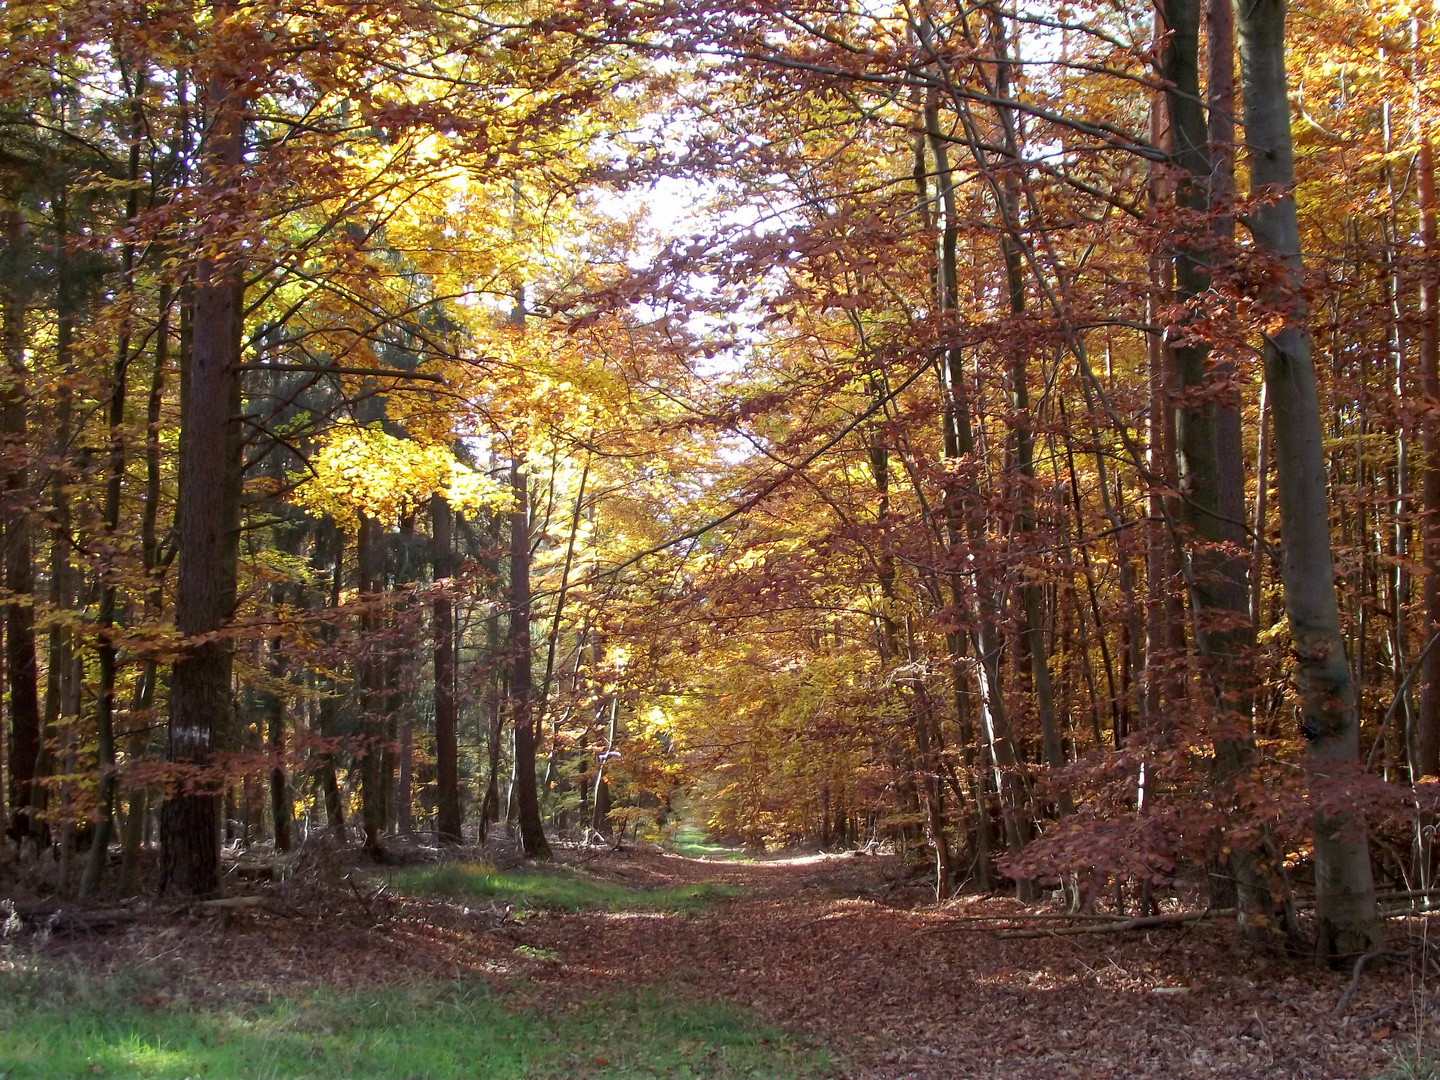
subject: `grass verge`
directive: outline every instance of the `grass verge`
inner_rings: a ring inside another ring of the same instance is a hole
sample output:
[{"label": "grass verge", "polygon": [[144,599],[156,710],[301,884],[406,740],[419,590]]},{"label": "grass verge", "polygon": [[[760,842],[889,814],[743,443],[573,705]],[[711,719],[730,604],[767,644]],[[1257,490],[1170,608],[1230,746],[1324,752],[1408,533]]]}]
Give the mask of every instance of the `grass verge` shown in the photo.
[{"label": "grass verge", "polygon": [[398,870],[387,878],[392,889],[401,895],[491,899],[524,908],[553,908],[568,911],[602,910],[609,911],[634,910],[692,912],[735,894],[733,889],[709,883],[662,889],[637,889],[613,882],[587,877],[563,867],[527,868],[502,873],[485,863],[444,863]]},{"label": "grass verge", "polygon": [[1399,1052],[1390,1065],[1377,1080],[1440,1080],[1440,1059],[1426,1054],[1417,1053],[1413,1047]]},{"label": "grass verge", "polygon": [[749,863],[755,861],[753,854],[747,852],[742,849],[725,846],[711,842],[703,830],[694,826],[685,826],[677,830],[669,844],[671,851],[688,858],[715,860]]},{"label": "grass verge", "polygon": [[123,977],[100,982],[76,976],[0,975],[0,1076],[6,1080],[71,1078],[293,1080],[362,1077],[372,1080],[443,1080],[482,1077],[486,1080],[558,1080],[562,1078],[653,1080],[677,1078],[796,1080],[824,1075],[832,1066],[823,1054],[803,1049],[747,1012],[725,1004],[681,1001],[652,990],[581,1002],[550,1016],[478,982],[428,984],[353,996],[319,994],[261,1004],[189,1005],[176,999],[159,1006],[156,992]]}]

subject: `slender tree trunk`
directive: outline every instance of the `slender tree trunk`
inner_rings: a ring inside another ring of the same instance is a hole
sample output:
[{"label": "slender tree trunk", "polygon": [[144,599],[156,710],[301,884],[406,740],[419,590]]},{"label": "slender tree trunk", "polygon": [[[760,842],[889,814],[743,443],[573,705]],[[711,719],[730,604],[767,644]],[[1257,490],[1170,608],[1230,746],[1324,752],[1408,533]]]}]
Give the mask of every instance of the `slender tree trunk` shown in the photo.
[{"label": "slender tree trunk", "polygon": [[1270,476],[1270,412],[1267,389],[1262,384],[1257,419],[1256,468],[1256,488],[1253,519],[1254,537],[1251,552],[1250,600],[1250,617],[1257,630],[1269,629],[1262,621],[1264,572],[1267,561],[1267,538]]},{"label": "slender tree trunk", "polygon": [[[146,582],[144,605],[147,622],[159,619],[162,607],[159,568],[158,507],[161,489],[160,452],[161,415],[169,361],[172,290],[167,280],[161,284],[155,342],[155,358],[147,401],[145,458],[146,478],[141,521],[141,553]],[[131,705],[132,730],[128,740],[127,752],[137,761],[144,753],[149,742],[149,713],[154,703],[159,664],[152,657],[142,662]],[[122,848],[121,886],[128,890],[133,883],[151,803],[149,788],[139,787],[131,791]]]},{"label": "slender tree trunk", "polygon": [[[113,639],[115,613],[118,595],[114,563],[125,462],[124,430],[132,324],[134,316],[135,254],[134,243],[124,243],[121,256],[121,284],[125,314],[118,337],[108,404],[109,452],[102,521],[104,550],[100,564],[97,658],[98,680],[96,707],[98,784],[97,796],[97,818],[91,850],[81,879],[79,895],[87,898],[98,889],[108,858],[108,850],[114,826],[115,799],[118,785],[114,723],[117,652]],[[135,72],[130,95],[131,128],[127,178],[129,185],[125,214],[127,228],[139,211],[140,147],[144,132],[140,103],[145,81],[144,71]]]},{"label": "slender tree trunk", "polygon": [[[953,307],[958,278],[957,254],[958,232],[948,153],[939,125],[938,96],[931,92],[924,105],[925,131],[915,135],[913,150],[913,178],[920,221],[927,230],[940,218],[942,226],[941,241],[931,274],[931,288],[943,312]],[[991,846],[983,770],[975,769],[973,728],[969,710],[970,678],[962,659],[967,636],[953,632],[947,634],[952,694],[962,753],[975,810],[974,830],[978,888],[987,892],[992,886]],[[948,350],[940,368],[945,453],[951,464],[958,463],[961,441],[957,433],[958,423],[970,424],[963,386],[952,392],[951,381],[963,377],[960,352]],[[958,506],[948,504],[946,535],[951,546],[962,536]],[[950,600],[958,610],[965,606],[963,583],[959,572],[949,575]],[[933,207],[927,163],[927,145],[933,153],[939,190],[937,204]],[[948,877],[953,877],[947,853],[943,861]],[[942,741],[940,724],[936,723],[937,741]],[[963,407],[968,415],[958,415]]]},{"label": "slender tree trunk", "polygon": [[[269,779],[269,793],[276,851],[289,852],[293,847],[294,809],[286,766],[287,750],[286,725],[286,699],[279,689],[288,679],[288,663],[284,654],[282,638],[278,634],[266,642],[266,672],[272,684],[267,693],[267,749],[270,760]],[[283,586],[277,586],[273,591],[277,606],[283,594]]]},{"label": "slender tree trunk", "polygon": [[540,815],[536,774],[535,719],[532,706],[532,654],[530,638],[531,604],[530,577],[530,508],[528,482],[521,460],[516,456],[511,463],[511,486],[516,508],[510,514],[511,616],[509,651],[511,674],[512,719],[515,747],[515,780],[518,820],[523,850],[529,858],[548,858],[551,854]]},{"label": "slender tree trunk", "polygon": [[[500,813],[500,798],[499,794],[501,745],[504,723],[501,653],[499,614],[493,610],[486,620],[486,643],[485,656],[487,665],[484,682],[485,711],[488,722],[487,735],[487,776],[485,792],[482,801],[479,839],[484,843],[490,823],[498,822]],[[487,560],[492,579],[498,589],[499,583],[498,560]]]},{"label": "slender tree trunk", "polygon": [[437,590],[432,606],[432,627],[434,639],[433,666],[435,689],[436,759],[437,777],[437,832],[441,843],[460,843],[462,839],[462,818],[458,775],[457,712],[455,692],[454,613],[452,599],[445,591],[454,575],[453,512],[443,497],[436,494],[431,502],[434,555],[434,574]]},{"label": "slender tree trunk", "polygon": [[[1210,347],[1184,323],[1168,328],[1179,386],[1176,413],[1176,472],[1182,496],[1178,521],[1196,644],[1215,698],[1215,778],[1220,795],[1235,813],[1234,790],[1253,756],[1251,667],[1254,645],[1246,564],[1241,553],[1245,538],[1242,457],[1237,406],[1229,390],[1216,390],[1216,376],[1209,371]],[[1177,182],[1174,196],[1178,208],[1198,216],[1211,208],[1208,180],[1212,169],[1212,152],[1220,152],[1221,173],[1229,159],[1220,145],[1207,150],[1207,126],[1200,95],[1199,54],[1201,0],[1162,0],[1168,37],[1161,57]],[[1211,273],[1206,245],[1182,239],[1174,252],[1174,277],[1178,302],[1191,306],[1209,290]],[[1240,883],[1242,920],[1253,914],[1252,853],[1227,843],[1232,852],[1218,883]],[[1226,83],[1234,84],[1224,59],[1231,54],[1228,39],[1212,40],[1211,76],[1223,98],[1212,107],[1223,108]],[[1234,889],[1222,886],[1222,904],[1233,907]],[[1211,19],[1212,32],[1224,34],[1227,28],[1222,20]],[[1216,365],[1216,375],[1231,365]]]},{"label": "slender tree trunk", "polygon": [[1329,958],[1364,952],[1380,940],[1372,873],[1362,819],[1336,792],[1336,780],[1357,762],[1359,729],[1355,694],[1339,624],[1329,532],[1326,460],[1315,373],[1303,307],[1298,302],[1301,267],[1299,227],[1293,193],[1294,174],[1284,54],[1285,0],[1241,0],[1237,8],[1245,120],[1252,194],[1265,194],[1248,219],[1258,249],[1282,260],[1288,272],[1284,294],[1265,297],[1289,313],[1283,327],[1266,335],[1264,346],[1266,379],[1272,401],[1285,601],[1295,663],[1295,680],[1317,808],[1313,816],[1319,955]]},{"label": "slender tree trunk", "polygon": [[412,832],[413,801],[413,701],[406,669],[413,652],[403,644],[405,629],[416,616],[408,599],[415,575],[408,554],[415,546],[416,533],[413,513],[406,513],[400,522],[397,545],[389,562],[389,584],[398,599],[391,607],[387,621],[397,634],[397,639],[387,650],[385,660],[385,790],[388,801],[386,825],[401,835]]},{"label": "slender tree trunk", "polygon": [[[56,338],[56,371],[61,376],[56,394],[53,437],[50,445],[58,464],[51,475],[50,494],[52,508],[50,534],[48,599],[55,613],[72,606],[73,590],[70,560],[71,539],[68,483],[72,475],[65,458],[71,448],[73,409],[69,383],[74,374],[73,343],[79,289],[72,273],[68,250],[68,180],[62,179],[55,205],[57,285]],[[68,696],[70,673],[71,632],[62,619],[56,619],[49,630],[47,644],[47,669],[40,755],[41,764],[49,760],[45,744],[60,745],[59,719]],[[48,794],[42,786],[35,785],[31,805],[34,810],[43,812]],[[49,829],[41,823],[37,831],[43,835]]]},{"label": "slender tree trunk", "polygon": [[381,575],[376,524],[368,515],[361,515],[357,547],[357,569],[362,612],[360,617],[361,641],[360,681],[361,687],[359,738],[354,754],[359,760],[362,820],[365,847],[375,859],[381,856],[380,840],[385,826],[384,720],[381,714],[383,668],[382,645],[379,641],[382,617],[372,608],[380,602]]},{"label": "slender tree trunk", "polygon": [[398,746],[399,753],[395,819],[397,832],[403,836],[413,833],[413,800],[414,796],[413,739],[413,720],[407,715],[400,724]]},{"label": "slender tree trunk", "polygon": [[600,756],[595,779],[592,799],[593,809],[591,824],[595,832],[603,836],[609,836],[608,816],[611,806],[608,783],[605,773],[607,764],[616,742],[619,705],[619,694],[611,694],[608,704],[608,733],[604,751]]},{"label": "slender tree trunk", "polygon": [[[1046,765],[1054,771],[1065,767],[1062,737],[1056,720],[1043,613],[1043,588],[1027,569],[1021,588],[1022,640],[1029,658],[1030,673],[1042,738],[1042,752]],[[1002,207],[1000,246],[1005,269],[1009,315],[1016,320],[1024,316],[1026,308],[1024,254],[1019,241],[1022,157],[1020,151],[1018,121],[1013,109],[997,105],[1008,167],[997,186]],[[1033,504],[1034,446],[1028,384],[1028,354],[1025,342],[1015,343],[1010,356],[1010,372],[1017,503],[1015,530],[1022,543],[1021,559],[1035,531]],[[991,33],[996,53],[996,96],[1001,100],[1009,99],[1012,91],[1011,62],[1003,17],[997,9],[991,9]],[[1063,791],[1060,801],[1064,810],[1070,810],[1070,795]]]},{"label": "slender tree trunk", "polygon": [[[1001,663],[1002,643],[991,610],[989,572],[977,569],[974,575],[974,604],[966,596],[964,572],[958,569],[950,575],[951,599],[957,609],[972,608],[973,614],[969,635],[974,651],[984,749],[999,798],[1007,848],[1014,853],[1029,840],[1032,808],[1027,784],[1012,738],[1005,707]],[[966,473],[948,481],[943,496],[948,541],[953,549],[966,542],[978,553],[989,547],[978,488],[978,461],[962,350],[948,347],[943,354],[944,404],[944,451],[952,469]],[[937,278],[938,305],[943,312],[955,311],[958,295],[958,217],[947,143],[940,127],[937,102],[933,98],[926,103],[925,122],[937,180],[939,208],[943,216]],[[957,654],[951,671],[956,697],[969,693],[967,676]],[[976,801],[981,831],[988,828],[982,791]],[[1023,899],[1029,899],[1030,883],[1016,882]],[[988,865],[981,878],[989,880]]]},{"label": "slender tree trunk", "polygon": [[[1166,493],[1178,485],[1174,476],[1176,432],[1172,403],[1174,387],[1173,355],[1160,333],[1147,334],[1147,429],[1148,515],[1146,562],[1147,598],[1143,715],[1153,723],[1164,718],[1166,702],[1177,695],[1171,651],[1173,606],[1174,548],[1167,540],[1168,526],[1176,517],[1173,499]],[[1152,258],[1150,270],[1151,295],[1147,300],[1147,322],[1158,325],[1163,294],[1173,285],[1173,263],[1157,254]],[[1153,145],[1170,152],[1174,144],[1168,95],[1157,91],[1151,100],[1150,135]],[[1151,166],[1147,196],[1152,207],[1161,208],[1172,199],[1174,188],[1168,171]],[[1153,40],[1164,41],[1169,31],[1162,12],[1155,11]]]},{"label": "slender tree trunk", "polygon": [[[328,676],[318,683],[324,694],[316,711],[315,724],[324,745],[319,755],[316,782],[324,805],[327,829],[335,836],[343,836],[345,831],[344,809],[337,768],[337,743],[342,735],[339,715],[340,695],[334,680]],[[330,566],[329,598],[326,606],[330,614],[320,622],[319,635],[326,648],[333,648],[339,633],[335,613],[339,608],[344,578],[344,533],[327,517],[317,531],[311,565],[317,573]]]}]

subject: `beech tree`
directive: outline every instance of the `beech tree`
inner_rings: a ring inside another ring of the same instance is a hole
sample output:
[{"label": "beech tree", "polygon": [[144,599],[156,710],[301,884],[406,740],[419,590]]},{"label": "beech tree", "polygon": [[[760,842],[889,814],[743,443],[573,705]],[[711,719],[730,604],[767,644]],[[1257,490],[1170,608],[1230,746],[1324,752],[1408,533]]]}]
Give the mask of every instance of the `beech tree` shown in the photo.
[{"label": "beech tree", "polygon": [[1260,195],[1248,223],[1259,247],[1282,261],[1286,271],[1279,281],[1285,310],[1282,325],[1266,333],[1264,347],[1266,382],[1273,410],[1282,549],[1281,567],[1307,756],[1314,769],[1316,889],[1319,932],[1316,949],[1324,956],[1363,952],[1379,941],[1372,872],[1361,824],[1341,798],[1336,801],[1325,770],[1357,762],[1359,754],[1356,700],[1339,621],[1330,540],[1322,427],[1310,342],[1297,289],[1301,252],[1295,202],[1289,190],[1294,181],[1285,62],[1285,0],[1258,0],[1240,6],[1237,21],[1252,192]]}]

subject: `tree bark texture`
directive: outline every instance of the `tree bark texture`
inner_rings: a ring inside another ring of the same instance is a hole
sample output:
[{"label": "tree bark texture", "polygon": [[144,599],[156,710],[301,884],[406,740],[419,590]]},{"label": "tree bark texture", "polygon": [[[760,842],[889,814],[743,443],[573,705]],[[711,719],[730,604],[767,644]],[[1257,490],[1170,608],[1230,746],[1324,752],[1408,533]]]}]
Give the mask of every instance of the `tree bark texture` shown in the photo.
[{"label": "tree bark texture", "polygon": [[[162,895],[209,896],[219,892],[218,796],[223,782],[207,774],[217,739],[229,736],[231,648],[218,634],[234,612],[238,550],[238,500],[241,469],[238,409],[240,344],[243,320],[244,268],[231,236],[214,235],[197,259],[191,292],[191,345],[182,371],[175,615],[177,631],[188,640],[173,667],[166,757],[173,771],[160,815]],[[239,72],[217,64],[203,86],[200,114],[208,120],[200,146],[201,187],[219,197],[237,188],[243,156],[244,105]],[[212,34],[226,34],[232,8],[228,0],[214,5]]]},{"label": "tree bark texture", "polygon": [[1334,775],[1353,767],[1358,755],[1358,721],[1355,692],[1339,622],[1328,521],[1327,467],[1311,344],[1300,294],[1301,254],[1297,214],[1292,192],[1294,174],[1284,50],[1285,0],[1238,0],[1236,11],[1252,195],[1264,195],[1248,222],[1258,248],[1285,262],[1288,280],[1266,300],[1287,310],[1286,323],[1264,340],[1265,373],[1273,416],[1285,603],[1295,661],[1295,680],[1300,699],[1301,727],[1312,772],[1313,819],[1320,956],[1334,957],[1365,952],[1379,940],[1374,887],[1363,821],[1337,797]]},{"label": "tree bark texture", "polygon": [[[177,768],[161,812],[162,894],[209,896],[219,891],[217,782],[196,771],[208,768],[217,733],[224,733],[229,719],[229,661],[227,644],[213,636],[231,615],[233,563],[227,557],[227,490],[235,464],[230,434],[241,312],[241,284],[238,266],[204,261],[200,267],[194,292],[194,345],[182,392],[178,525],[179,566],[175,603],[177,631],[190,640],[173,668],[166,760]],[[225,156],[239,162],[238,133]]]}]

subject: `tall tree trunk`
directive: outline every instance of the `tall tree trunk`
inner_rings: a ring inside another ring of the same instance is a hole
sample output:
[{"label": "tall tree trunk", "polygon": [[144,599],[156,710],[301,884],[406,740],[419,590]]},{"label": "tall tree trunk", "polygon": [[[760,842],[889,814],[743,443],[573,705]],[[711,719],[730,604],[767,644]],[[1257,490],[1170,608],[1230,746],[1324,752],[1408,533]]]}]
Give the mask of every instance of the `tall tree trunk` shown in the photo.
[{"label": "tall tree trunk", "polygon": [[[969,637],[976,660],[983,748],[999,799],[1007,847],[1013,854],[1030,839],[1032,809],[1028,784],[1015,748],[1005,708],[1001,662],[1002,644],[993,615],[988,572],[978,568],[974,574],[974,604],[966,600],[964,572],[957,567],[950,577],[952,601],[958,609],[972,608]],[[953,550],[967,542],[977,554],[989,546],[978,484],[979,468],[962,349],[955,347],[944,350],[942,366],[944,385],[944,452],[953,469],[966,473],[947,482],[943,497],[948,541]],[[925,121],[937,181],[939,206],[943,216],[937,286],[940,310],[955,311],[958,299],[958,218],[948,146],[939,122],[938,104],[933,97],[926,102]],[[955,696],[969,694],[968,681],[957,656],[952,672]],[[988,830],[983,790],[976,792],[979,830]],[[1031,884],[1022,880],[1015,885],[1022,899],[1030,899]],[[988,880],[988,866],[981,876]]]},{"label": "tall tree trunk", "polygon": [[[1234,788],[1253,756],[1251,660],[1255,644],[1245,561],[1240,553],[1245,539],[1243,474],[1238,411],[1230,390],[1216,391],[1216,378],[1229,364],[1217,365],[1216,376],[1209,371],[1210,346],[1186,325],[1193,316],[1187,311],[1178,325],[1167,327],[1179,386],[1175,420],[1180,536],[1196,644],[1214,695],[1216,778],[1222,800],[1233,801]],[[1162,0],[1167,33],[1161,59],[1177,182],[1174,195],[1178,208],[1199,217],[1211,208],[1208,179],[1212,168],[1212,152],[1219,154],[1222,175],[1229,160],[1222,145],[1207,149],[1208,131],[1200,94],[1199,63],[1201,0]],[[1174,253],[1176,300],[1187,309],[1209,290],[1211,273],[1207,244],[1181,240]],[[1220,845],[1234,849],[1222,880],[1240,884],[1242,920],[1253,906],[1251,854],[1235,845]],[[1210,72],[1223,100],[1211,103],[1214,109],[1224,108],[1230,45],[1228,36],[1211,41]],[[1223,20],[1211,19],[1211,30],[1218,35],[1227,32]],[[1235,892],[1226,886],[1222,900],[1230,900]]]},{"label": "tall tree trunk", "polygon": [[[490,823],[498,823],[500,816],[500,773],[501,743],[504,725],[504,666],[501,661],[500,615],[493,606],[485,621],[485,661],[483,697],[487,727],[487,775],[480,816],[479,839],[485,841]],[[485,557],[484,564],[493,588],[500,589],[499,557]],[[498,532],[501,520],[497,516],[492,522],[492,528]],[[498,548],[498,534],[488,546],[492,551]]]},{"label": "tall tree trunk", "polygon": [[[236,468],[232,430],[243,300],[243,272],[236,256],[218,261],[207,256],[197,266],[193,296],[193,344],[189,367],[183,374],[177,539],[179,564],[175,603],[177,631],[188,640],[214,633],[228,620],[234,589],[234,561],[229,552],[230,494]],[[217,737],[229,729],[229,649],[217,638],[188,642],[173,669],[166,759],[174,765],[207,769]],[[212,781],[186,776],[176,781],[161,808],[161,888],[164,895],[209,896],[219,891],[218,788]],[[203,154],[218,177],[235,169],[241,161],[241,124],[238,103],[220,79],[209,87],[211,124]]]},{"label": "tall tree trunk", "polygon": [[592,798],[593,808],[591,824],[594,831],[603,836],[609,836],[609,826],[608,817],[611,807],[608,781],[606,777],[606,766],[614,750],[616,741],[619,704],[619,693],[611,693],[607,706],[602,706],[601,711],[608,711],[608,731],[605,748],[599,757]]},{"label": "tall tree trunk", "polygon": [[[1042,752],[1047,767],[1057,771],[1065,766],[1063,743],[1056,719],[1043,614],[1043,589],[1027,568],[1021,590],[1023,627],[1020,632],[1030,659],[1030,672],[1042,737]],[[1018,121],[1013,109],[997,105],[1008,164],[997,191],[1002,205],[1001,253],[1005,267],[1009,313],[1015,320],[1024,316],[1026,305],[1024,255],[1019,238],[1022,155],[1020,151]],[[1033,508],[1034,446],[1028,387],[1028,345],[1022,341],[1015,344],[1010,359],[1011,396],[1018,491],[1015,527],[1023,548],[1030,546],[1035,524]],[[996,98],[1009,100],[1012,92],[1011,62],[1003,18],[997,9],[991,9],[992,35],[996,52]],[[1069,791],[1060,792],[1061,811],[1071,810]]]},{"label": "tall tree trunk", "polygon": [[[1146,558],[1147,612],[1141,713],[1147,723],[1159,721],[1165,714],[1165,702],[1175,695],[1173,660],[1167,655],[1171,647],[1172,588],[1174,551],[1167,539],[1166,523],[1176,520],[1173,499],[1166,493],[1175,488],[1175,418],[1172,405],[1174,387],[1173,356],[1162,335],[1154,332],[1147,335],[1147,426],[1148,518]],[[1158,253],[1152,257],[1150,268],[1151,294],[1147,300],[1147,323],[1159,324],[1164,292],[1173,285],[1173,265]],[[1166,94],[1157,91],[1152,97],[1150,115],[1150,142],[1167,152],[1174,144]],[[1148,201],[1154,209],[1166,205],[1174,191],[1169,172],[1152,165],[1148,185]],[[1162,12],[1155,12],[1153,40],[1164,41],[1168,32]]]},{"label": "tall tree trunk", "polygon": [[[179,564],[175,597],[176,629],[187,641],[172,670],[166,761],[179,767],[160,809],[162,895],[207,896],[219,892],[219,782],[205,776],[217,741],[230,733],[231,646],[213,635],[233,615],[238,549],[238,498],[241,479],[238,369],[243,321],[244,267],[240,255],[222,250],[234,237],[222,234],[211,239],[222,251],[198,257],[190,289],[188,341],[181,372],[181,422],[176,533]],[[236,72],[217,68],[203,83],[199,111],[207,120],[199,149],[201,187],[216,195],[237,188],[243,156],[244,103]],[[232,0],[219,0],[212,9],[214,27],[227,30]]]},{"label": "tall tree trunk", "polygon": [[452,600],[446,591],[454,574],[453,527],[453,512],[444,498],[436,494],[431,502],[436,592],[432,607],[433,657],[437,787],[437,832],[440,842],[459,844],[462,840],[462,818],[458,773],[457,712],[455,690],[454,612]]},{"label": "tall tree trunk", "polygon": [[415,526],[413,513],[405,513],[401,520],[396,544],[389,562],[389,586],[398,599],[391,607],[387,621],[397,634],[397,641],[387,649],[385,659],[385,790],[388,800],[387,827],[404,836],[412,831],[413,797],[413,729],[412,698],[405,669],[412,652],[400,643],[399,636],[413,615],[409,599],[414,578],[409,555],[415,545]]},{"label": "tall tree trunk", "polygon": [[[146,582],[144,606],[147,621],[159,620],[162,608],[158,520],[158,507],[161,490],[160,450],[161,417],[170,350],[170,312],[173,294],[168,281],[162,281],[159,295],[155,345],[155,358],[147,401],[145,458],[146,478],[141,521],[141,553]],[[143,755],[149,741],[149,711],[153,707],[158,676],[158,662],[147,657],[142,663],[131,704],[132,731],[129,737],[127,752],[137,760]],[[145,827],[150,805],[150,791],[145,786],[131,790],[122,847],[121,887],[127,889],[132,885],[145,835]]]},{"label": "tall tree trunk", "polygon": [[[913,174],[920,223],[929,230],[939,217],[943,226],[930,282],[941,311],[953,308],[958,279],[957,256],[958,228],[948,151],[939,122],[938,95],[930,93],[924,105],[925,131],[915,133],[913,151]],[[964,764],[975,810],[974,832],[975,842],[976,884],[983,893],[992,887],[990,822],[986,803],[984,770],[975,768],[973,728],[970,718],[970,677],[963,659],[967,636],[953,631],[946,636],[950,655],[951,689]],[[961,440],[957,424],[969,425],[968,403],[963,384],[963,359],[959,350],[947,350],[939,370],[943,410],[944,453],[951,464],[959,464]],[[947,492],[946,539],[952,547],[961,540],[960,508]],[[958,610],[965,606],[963,579],[958,570],[949,575],[950,600]],[[927,163],[927,145],[933,154],[939,193],[938,206],[933,207]],[[962,385],[952,389],[951,382],[961,379]]]},{"label": "tall tree trunk", "polygon": [[[319,684],[324,693],[317,710],[314,724],[323,743],[316,772],[316,783],[324,805],[327,829],[336,836],[343,836],[345,829],[344,813],[337,768],[337,743],[342,735],[339,714],[340,694],[333,678],[327,676]],[[344,578],[344,534],[327,516],[317,532],[310,566],[318,573],[330,565],[329,595],[326,606],[330,614],[320,621],[319,637],[327,647],[333,647],[340,633],[334,615],[339,608]]]},{"label": "tall tree trunk", "polygon": [[357,572],[361,606],[360,714],[359,735],[353,757],[358,757],[364,846],[374,859],[381,856],[380,839],[385,829],[385,724],[382,716],[383,646],[379,640],[382,620],[375,607],[380,601],[382,571],[379,562],[377,526],[371,517],[361,514],[357,545]]},{"label": "tall tree trunk", "polygon": [[[1437,242],[1434,147],[1429,131],[1423,129],[1416,162],[1422,256],[1419,280],[1419,361],[1421,390],[1431,411],[1421,420],[1422,442],[1421,499],[1421,530],[1423,561],[1425,568],[1422,591],[1424,638],[1440,629],[1440,418],[1434,411],[1440,404],[1440,288],[1440,272],[1434,264],[1440,247]],[[1417,729],[1419,776],[1440,775],[1440,649],[1430,649],[1422,661]],[[1422,22],[1416,21],[1417,46],[1421,46]]]},{"label": "tall tree trunk", "polygon": [[[65,460],[72,436],[73,404],[69,383],[74,374],[73,343],[80,290],[73,274],[68,250],[68,178],[62,177],[54,208],[56,236],[56,369],[60,377],[56,393],[53,436],[50,445],[58,465],[52,472],[50,483],[51,512],[48,601],[56,613],[70,606],[74,591],[72,586],[69,483],[70,470]],[[56,746],[60,743],[58,726],[63,702],[68,699],[72,634],[62,619],[56,619],[49,629],[47,644],[47,672],[41,735],[40,763],[47,762],[46,739],[53,739]],[[31,807],[43,812],[48,794],[41,785],[34,785]],[[45,825],[39,825],[40,834],[49,831]]]},{"label": "tall tree trunk", "polygon": [[25,320],[27,301],[19,273],[20,247],[24,240],[23,222],[18,200],[5,209],[5,239],[9,256],[18,264],[10,269],[0,302],[0,345],[3,349],[5,386],[0,396],[0,453],[3,457],[3,484],[5,536],[4,581],[11,600],[5,606],[5,676],[10,698],[11,735],[7,760],[9,771],[9,803],[17,832],[23,823],[25,834],[33,833],[35,826],[32,809],[38,800],[35,785],[42,748],[34,634],[33,575],[30,522],[27,417],[29,402],[25,361]]},{"label": "tall tree trunk", "polygon": [[[283,648],[283,637],[278,632],[265,643],[265,668],[270,685],[264,695],[267,753],[270,760],[269,777],[269,791],[275,850],[286,853],[293,848],[294,809],[286,766],[287,750],[286,727],[286,697],[280,690],[289,677],[288,664]],[[272,606],[278,611],[284,600],[286,585],[278,584],[271,588]],[[298,545],[281,543],[281,549]]]},{"label": "tall tree trunk", "polygon": [[[114,825],[115,802],[118,783],[114,724],[117,651],[113,638],[118,591],[114,564],[125,463],[124,429],[135,288],[135,247],[128,241],[122,245],[121,261],[124,314],[117,342],[108,404],[109,450],[102,522],[104,550],[100,562],[97,658],[98,678],[96,705],[98,788],[96,825],[92,845],[80,883],[79,896],[88,897],[98,889],[108,858],[108,851]],[[130,133],[127,177],[129,184],[125,214],[127,229],[139,211],[140,149],[144,133],[140,103],[145,81],[144,70],[134,72],[130,95]]]},{"label": "tall tree trunk", "polygon": [[1284,326],[1266,336],[1263,354],[1273,414],[1285,601],[1295,663],[1295,680],[1317,808],[1313,818],[1319,955],[1329,958],[1364,952],[1380,940],[1371,867],[1361,815],[1335,803],[1335,781],[1329,770],[1343,771],[1358,758],[1358,720],[1355,694],[1340,628],[1329,533],[1326,462],[1316,380],[1305,313],[1300,303],[1301,247],[1293,188],[1294,174],[1284,54],[1285,0],[1241,0],[1237,8],[1245,120],[1252,195],[1263,195],[1248,221],[1258,249],[1282,259],[1289,272],[1267,300],[1288,313]]},{"label": "tall tree trunk", "polygon": [[548,858],[551,854],[540,815],[536,774],[535,720],[532,707],[533,679],[530,634],[531,606],[530,570],[530,510],[528,481],[519,456],[511,461],[511,484],[515,507],[510,516],[511,609],[509,651],[511,670],[511,692],[515,755],[514,765],[519,825],[523,850],[529,858]]},{"label": "tall tree trunk", "polygon": [[[243,301],[243,277],[239,260],[233,257],[220,262],[205,258],[198,265],[192,296],[193,343],[188,368],[182,372],[181,435],[177,537],[179,565],[175,602],[176,626],[182,637],[193,639],[220,629],[231,615],[235,588],[231,505],[239,464],[235,451],[235,395]],[[187,644],[173,666],[166,760],[189,770],[209,768],[217,737],[223,738],[230,730],[230,648],[223,641],[212,638]],[[219,891],[218,783],[192,773],[181,773],[161,807],[161,891],[166,895],[209,896]],[[224,96],[224,87],[212,87],[212,124],[206,156],[218,170],[233,170],[241,160],[240,118],[235,103]]]}]

